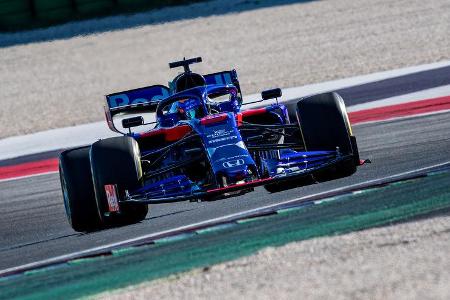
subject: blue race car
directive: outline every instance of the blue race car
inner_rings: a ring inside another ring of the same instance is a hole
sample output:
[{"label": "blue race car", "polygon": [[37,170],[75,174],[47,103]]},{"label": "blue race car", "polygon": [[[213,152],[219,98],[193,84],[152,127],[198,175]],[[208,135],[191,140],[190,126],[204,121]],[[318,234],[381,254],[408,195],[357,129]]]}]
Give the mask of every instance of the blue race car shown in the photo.
[{"label": "blue race car", "polygon": [[184,71],[166,86],[156,85],[107,95],[105,108],[107,121],[110,128],[122,135],[97,141],[93,145],[64,151],[60,156],[60,176],[67,217],[72,227],[78,231],[90,231],[118,225],[138,222],[144,219],[148,211],[148,204],[182,201],[210,201],[251,192],[258,185],[272,193],[291,188],[344,177],[353,174],[360,162],[357,146],[342,98],[336,93],[326,93],[300,99],[295,103],[281,104],[277,100],[281,95],[281,89],[262,91],[260,103],[272,99],[273,103],[256,108],[243,110],[244,104],[236,70],[226,71],[202,76],[190,70],[190,65],[202,61],[199,57],[170,63],[170,68],[183,67]]}]

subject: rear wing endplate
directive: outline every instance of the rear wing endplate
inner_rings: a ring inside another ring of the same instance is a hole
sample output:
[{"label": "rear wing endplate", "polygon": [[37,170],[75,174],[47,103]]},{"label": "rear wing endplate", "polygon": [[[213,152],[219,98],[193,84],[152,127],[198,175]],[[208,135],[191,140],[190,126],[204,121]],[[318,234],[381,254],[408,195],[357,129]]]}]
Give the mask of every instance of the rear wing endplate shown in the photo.
[{"label": "rear wing endplate", "polygon": [[105,112],[108,125],[112,131],[120,132],[115,128],[113,121],[113,116],[119,113],[128,112],[137,112],[141,111],[146,112],[155,112],[157,106],[160,101],[170,96],[169,88],[162,85],[154,85],[152,86],[144,87],[106,95]]}]

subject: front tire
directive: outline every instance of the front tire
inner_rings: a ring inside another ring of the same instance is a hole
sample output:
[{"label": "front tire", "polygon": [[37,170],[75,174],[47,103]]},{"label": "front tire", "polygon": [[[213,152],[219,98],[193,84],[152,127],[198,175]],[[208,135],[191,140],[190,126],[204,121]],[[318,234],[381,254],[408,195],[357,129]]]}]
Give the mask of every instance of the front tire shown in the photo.
[{"label": "front tire", "polygon": [[[359,156],[356,139],[352,134],[351,125],[349,121],[344,102],[340,95],[334,92],[315,95],[310,97],[304,98],[297,102],[296,107],[296,118],[300,128],[301,136],[306,151],[322,151],[327,150],[334,151],[338,147],[341,154],[344,155],[352,154],[352,159],[346,160],[328,168],[314,173],[313,177],[309,176],[299,180],[269,184],[264,186],[267,191],[273,193],[318,182],[322,182],[336,179],[352,175],[356,170],[359,160]],[[293,118],[292,105],[289,114],[291,122]]]},{"label": "front tire", "polygon": [[336,150],[337,146],[342,155],[352,155],[353,159],[341,162],[331,168],[318,172],[314,176],[319,181],[325,181],[349,176],[355,173],[359,160],[359,155],[356,140],[352,134],[352,130],[346,110],[345,104],[341,96],[334,92],[315,95],[302,99],[297,104],[297,117],[299,124],[306,151]]},{"label": "front tire", "polygon": [[112,184],[116,185],[119,199],[123,199],[125,195],[125,190],[133,190],[142,186],[142,173],[139,147],[137,143],[133,138],[126,136],[105,139],[96,142],[91,146],[90,157],[92,175],[97,206],[101,219],[107,224],[111,226],[116,226],[140,222],[145,218],[148,212],[148,206],[145,204],[129,204],[119,203],[119,212],[109,212],[105,188],[105,185]]}]

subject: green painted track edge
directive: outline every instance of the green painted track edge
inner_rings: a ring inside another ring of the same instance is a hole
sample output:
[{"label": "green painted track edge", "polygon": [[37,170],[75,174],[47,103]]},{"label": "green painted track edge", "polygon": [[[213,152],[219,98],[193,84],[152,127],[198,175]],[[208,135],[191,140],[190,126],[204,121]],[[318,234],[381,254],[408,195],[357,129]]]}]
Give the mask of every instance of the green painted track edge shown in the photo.
[{"label": "green painted track edge", "polygon": [[[287,211],[281,215],[266,216],[258,222],[249,222],[221,230],[214,231],[179,241],[156,246],[147,246],[146,251],[130,251],[130,253],[123,253],[119,259],[125,259],[137,254],[143,256],[132,264],[121,264],[114,255],[91,261],[84,261],[76,271],[77,264],[71,264],[70,268],[49,269],[38,272],[31,272],[24,276],[13,277],[10,281],[0,281],[0,295],[4,295],[11,299],[17,296],[24,299],[55,298],[63,297],[69,298],[92,295],[106,290],[119,288],[193,269],[219,263],[252,254],[261,249],[268,246],[280,246],[293,241],[299,241],[322,236],[341,234],[396,222],[450,208],[450,177],[449,173],[436,173],[436,174],[400,185],[394,184],[382,188],[378,190],[395,195],[407,194],[408,189],[418,188],[422,191],[417,193],[422,198],[418,201],[410,201],[404,198],[401,205],[393,206],[397,199],[384,203],[380,208],[370,202],[374,206],[375,210],[365,214],[350,215],[346,213],[335,216],[328,220],[313,220],[313,224],[299,228],[288,222],[293,219],[313,213],[331,211],[349,202],[357,200],[361,202],[367,201],[367,197],[375,197],[381,193],[354,193],[347,199],[334,202],[324,202],[317,206],[309,206],[304,209]],[[108,273],[95,277],[95,280],[89,280],[92,273],[86,277],[72,279],[56,286],[51,284],[45,288],[36,289],[28,285],[27,281],[48,280],[59,273],[69,277],[81,267],[87,267],[91,264],[91,269],[101,264],[107,268]],[[219,244],[210,243],[205,245],[198,245],[183,251],[189,258],[184,258],[180,253],[170,256],[175,252],[166,252],[163,258],[166,268],[152,269],[152,264],[148,259],[152,251],[164,251],[164,247],[184,247],[197,242],[199,237],[205,237]],[[284,226],[283,231],[279,232],[280,236],[274,236],[274,230],[270,224],[277,224],[277,222]],[[236,233],[243,235],[238,239],[227,243],[226,236]],[[272,230],[267,234],[253,231],[256,226]],[[15,285],[21,290],[1,292],[7,288]],[[27,295],[22,293],[22,287],[32,288]],[[108,269],[108,264],[113,266],[112,270]],[[221,252],[216,247],[222,247]],[[217,251],[221,255],[214,255]]]}]

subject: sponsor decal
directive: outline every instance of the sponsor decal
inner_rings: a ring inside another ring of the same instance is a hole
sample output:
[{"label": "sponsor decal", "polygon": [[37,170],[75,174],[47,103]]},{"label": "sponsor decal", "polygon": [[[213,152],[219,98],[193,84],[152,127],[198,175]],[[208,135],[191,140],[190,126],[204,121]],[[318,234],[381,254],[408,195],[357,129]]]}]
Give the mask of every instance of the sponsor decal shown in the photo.
[{"label": "sponsor decal", "polygon": [[107,98],[108,105],[110,109],[118,107],[131,105],[144,104],[153,102],[157,102],[169,96],[169,92],[167,88],[159,86],[153,86],[149,87],[128,91],[118,94],[110,95],[106,96]]},{"label": "sponsor decal", "polygon": [[229,130],[225,128],[220,128],[222,129],[216,129],[211,132],[211,133],[206,135],[208,142],[207,140],[208,145],[219,143],[236,139],[238,138],[235,134],[234,130]]},{"label": "sponsor decal", "polygon": [[212,134],[207,135],[207,138],[212,139],[210,138],[215,138],[227,135],[229,135],[234,131],[228,131],[225,129],[220,129],[218,130],[214,130]]},{"label": "sponsor decal", "polygon": [[220,162],[226,160],[234,159],[235,160],[241,158],[245,160],[246,159],[250,157],[249,155],[245,154],[239,154],[241,155],[236,155],[228,157],[224,157],[216,160],[216,162]]},{"label": "sponsor decal", "polygon": [[[238,138],[235,136],[227,136],[229,137],[224,137],[216,139],[215,139],[208,141],[208,144],[210,144],[222,142],[231,140],[236,139]],[[233,145],[235,144],[230,144]]]},{"label": "sponsor decal", "polygon": [[239,159],[235,160],[230,160],[223,163],[223,166],[226,168],[230,168],[239,166],[244,164],[244,160],[242,159]]},{"label": "sponsor decal", "polygon": [[119,210],[118,195],[117,190],[117,186],[112,184],[108,185],[106,185],[104,186],[106,194],[108,204],[108,208],[109,212],[118,212]]}]

